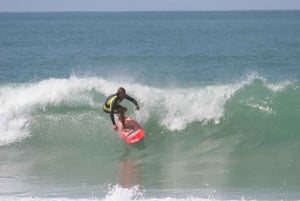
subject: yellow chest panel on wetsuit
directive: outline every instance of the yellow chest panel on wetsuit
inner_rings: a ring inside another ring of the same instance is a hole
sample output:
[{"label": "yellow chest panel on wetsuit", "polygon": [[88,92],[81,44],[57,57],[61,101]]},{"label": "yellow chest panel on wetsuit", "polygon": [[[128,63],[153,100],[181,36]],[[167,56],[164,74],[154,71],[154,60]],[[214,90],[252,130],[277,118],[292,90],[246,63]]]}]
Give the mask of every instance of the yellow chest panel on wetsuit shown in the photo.
[{"label": "yellow chest panel on wetsuit", "polygon": [[[104,110],[109,111],[110,113],[112,106],[113,103],[117,97],[117,95],[115,95],[113,96],[108,100],[106,102],[104,105]],[[121,102],[120,100],[116,100],[118,101],[117,104]]]}]

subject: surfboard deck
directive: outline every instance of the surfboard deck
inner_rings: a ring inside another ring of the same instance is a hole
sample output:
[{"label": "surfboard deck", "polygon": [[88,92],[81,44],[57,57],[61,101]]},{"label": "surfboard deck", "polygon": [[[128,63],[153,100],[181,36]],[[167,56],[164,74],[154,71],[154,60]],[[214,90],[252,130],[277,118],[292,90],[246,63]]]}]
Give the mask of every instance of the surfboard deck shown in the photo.
[{"label": "surfboard deck", "polygon": [[128,116],[129,117],[125,117],[125,124],[126,128],[124,131],[122,127],[123,127],[121,122],[119,118],[116,119],[116,125],[118,126],[118,130],[117,130],[121,138],[126,142],[130,144],[132,144],[136,143],[140,141],[144,138],[145,132],[142,126],[132,117]]}]

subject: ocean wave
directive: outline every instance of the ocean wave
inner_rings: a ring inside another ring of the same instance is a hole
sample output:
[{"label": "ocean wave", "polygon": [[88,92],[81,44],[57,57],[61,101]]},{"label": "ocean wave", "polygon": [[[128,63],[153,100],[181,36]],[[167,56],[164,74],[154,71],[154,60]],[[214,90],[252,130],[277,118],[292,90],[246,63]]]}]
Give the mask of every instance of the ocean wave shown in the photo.
[{"label": "ocean wave", "polygon": [[[0,145],[4,145],[20,141],[31,136],[30,124],[39,115],[48,115],[52,113],[54,119],[56,114],[65,110],[70,111],[76,111],[80,112],[80,108],[84,108],[97,112],[99,116],[106,116],[102,112],[102,104],[106,96],[114,92],[120,86],[124,86],[129,94],[136,98],[142,107],[141,111],[133,113],[128,111],[133,115],[142,123],[146,123],[150,118],[155,118],[159,126],[170,131],[182,131],[190,124],[196,122],[203,124],[210,122],[217,124],[224,118],[225,105],[241,92],[248,97],[246,105],[253,108],[270,113],[274,111],[273,106],[267,103],[262,105],[263,99],[252,99],[264,90],[268,90],[274,94],[294,84],[292,82],[272,83],[268,83],[265,79],[254,73],[248,75],[236,83],[226,84],[220,84],[204,86],[178,87],[155,87],[133,82],[117,82],[108,80],[98,77],[82,77],[72,76],[67,79],[57,79],[53,78],[34,83],[14,84],[0,86],[0,101],[1,105],[0,112]],[[255,88],[247,91],[246,87]]]}]

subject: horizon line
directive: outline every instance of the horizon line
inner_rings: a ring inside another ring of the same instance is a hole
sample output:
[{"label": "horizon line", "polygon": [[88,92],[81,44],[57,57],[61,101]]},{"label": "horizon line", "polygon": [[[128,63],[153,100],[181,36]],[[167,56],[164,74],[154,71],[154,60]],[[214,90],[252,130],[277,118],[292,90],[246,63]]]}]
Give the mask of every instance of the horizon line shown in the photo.
[{"label": "horizon line", "polygon": [[253,12],[257,11],[262,12],[283,11],[300,11],[300,9],[288,8],[290,9],[239,9],[235,9],[229,10],[231,9],[227,9],[221,10],[223,9],[209,10],[124,10],[116,11],[118,10],[105,11],[89,10],[85,11],[81,10],[62,10],[54,11],[56,10],[42,11],[35,10],[29,11],[1,11],[0,9],[0,13],[133,13],[152,12]]}]

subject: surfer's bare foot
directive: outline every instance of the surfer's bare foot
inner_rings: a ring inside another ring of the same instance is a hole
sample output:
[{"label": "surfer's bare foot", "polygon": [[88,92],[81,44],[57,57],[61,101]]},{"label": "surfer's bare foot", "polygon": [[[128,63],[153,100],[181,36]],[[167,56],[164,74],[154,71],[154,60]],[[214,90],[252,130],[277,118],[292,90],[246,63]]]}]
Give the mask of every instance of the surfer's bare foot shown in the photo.
[{"label": "surfer's bare foot", "polygon": [[131,130],[131,128],[129,127],[123,127],[122,130],[125,131]]}]

